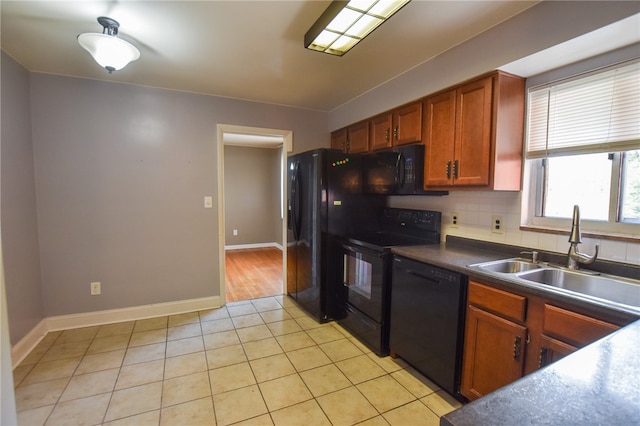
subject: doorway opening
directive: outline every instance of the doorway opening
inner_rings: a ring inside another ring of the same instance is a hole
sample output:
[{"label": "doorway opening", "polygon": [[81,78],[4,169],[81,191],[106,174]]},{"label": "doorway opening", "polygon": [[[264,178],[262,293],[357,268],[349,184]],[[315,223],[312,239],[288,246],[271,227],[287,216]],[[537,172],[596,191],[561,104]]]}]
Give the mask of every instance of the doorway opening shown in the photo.
[{"label": "doorway opening", "polygon": [[218,124],[217,160],[218,170],[218,205],[220,296],[222,303],[267,296],[284,294],[286,286],[286,257],[283,242],[286,242],[286,168],[287,154],[292,148],[292,131]]}]

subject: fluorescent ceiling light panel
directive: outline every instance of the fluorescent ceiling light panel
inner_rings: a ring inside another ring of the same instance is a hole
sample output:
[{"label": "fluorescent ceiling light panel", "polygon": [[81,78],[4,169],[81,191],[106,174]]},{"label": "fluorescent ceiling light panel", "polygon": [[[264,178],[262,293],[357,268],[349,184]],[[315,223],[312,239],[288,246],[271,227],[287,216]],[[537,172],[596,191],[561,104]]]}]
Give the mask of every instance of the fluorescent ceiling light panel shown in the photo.
[{"label": "fluorescent ceiling light panel", "polygon": [[305,47],[309,49],[323,52],[339,56],[343,55],[365,37],[411,0],[353,0],[351,1],[333,1],[305,35]]}]

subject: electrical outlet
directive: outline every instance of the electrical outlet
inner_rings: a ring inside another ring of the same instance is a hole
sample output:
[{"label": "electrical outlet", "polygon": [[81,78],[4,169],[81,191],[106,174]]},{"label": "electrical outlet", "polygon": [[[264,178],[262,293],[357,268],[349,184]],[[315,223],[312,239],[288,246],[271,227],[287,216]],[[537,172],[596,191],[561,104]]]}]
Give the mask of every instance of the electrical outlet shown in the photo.
[{"label": "electrical outlet", "polygon": [[460,214],[457,212],[452,212],[451,215],[451,221],[450,226],[453,228],[458,228],[459,226],[460,218]]},{"label": "electrical outlet", "polygon": [[238,231],[237,229],[233,229],[233,235],[236,236],[238,235]]},{"label": "electrical outlet", "polygon": [[505,225],[503,216],[499,215],[492,215],[491,222],[491,232],[494,233],[500,234],[504,234],[504,227]]},{"label": "electrical outlet", "polygon": [[101,293],[101,283],[99,282],[92,282],[90,285],[90,289],[91,295],[100,295]]}]

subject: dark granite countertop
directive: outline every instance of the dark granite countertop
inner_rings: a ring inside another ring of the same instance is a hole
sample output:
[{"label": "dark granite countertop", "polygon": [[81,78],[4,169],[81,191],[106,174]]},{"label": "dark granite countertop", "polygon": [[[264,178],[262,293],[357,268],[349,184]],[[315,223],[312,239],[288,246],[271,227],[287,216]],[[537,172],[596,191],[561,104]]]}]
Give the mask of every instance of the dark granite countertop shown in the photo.
[{"label": "dark granite countertop", "polygon": [[440,426],[529,425],[640,425],[640,388],[637,383],[640,376],[640,320],[631,324],[552,364],[454,411],[441,418]]},{"label": "dark granite countertop", "polygon": [[[524,250],[532,250],[525,248],[448,236],[446,243],[435,245],[395,247],[391,250],[394,254],[437,266],[464,274],[507,291],[522,292],[540,296],[565,305],[586,309],[592,312],[601,313],[610,317],[619,319],[623,322],[630,322],[640,318],[640,308],[618,304],[545,285],[493,274],[468,267],[473,264],[508,258],[528,257],[520,252]],[[590,270],[637,279],[640,278],[640,268],[637,266],[597,260],[597,264],[589,265]],[[559,255],[555,253],[540,251],[539,257],[542,261],[558,264],[566,263],[566,255]]]}]

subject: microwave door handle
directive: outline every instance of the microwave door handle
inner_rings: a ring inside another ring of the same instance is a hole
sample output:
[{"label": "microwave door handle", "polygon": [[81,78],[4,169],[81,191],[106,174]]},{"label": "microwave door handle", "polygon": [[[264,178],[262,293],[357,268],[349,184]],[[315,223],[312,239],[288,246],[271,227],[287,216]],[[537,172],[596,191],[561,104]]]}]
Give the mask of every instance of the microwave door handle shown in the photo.
[{"label": "microwave door handle", "polygon": [[395,183],[397,188],[401,188],[405,183],[405,173],[406,161],[402,153],[398,153],[396,164],[396,174],[395,178],[396,182]]}]

